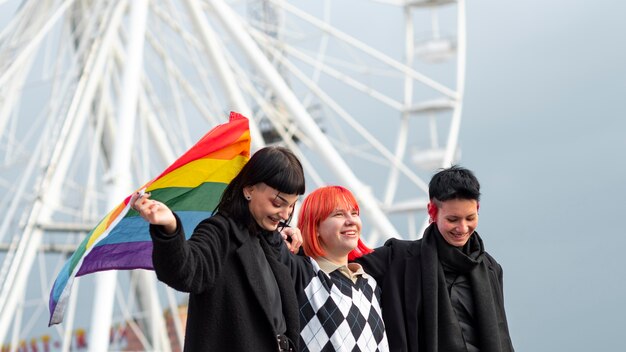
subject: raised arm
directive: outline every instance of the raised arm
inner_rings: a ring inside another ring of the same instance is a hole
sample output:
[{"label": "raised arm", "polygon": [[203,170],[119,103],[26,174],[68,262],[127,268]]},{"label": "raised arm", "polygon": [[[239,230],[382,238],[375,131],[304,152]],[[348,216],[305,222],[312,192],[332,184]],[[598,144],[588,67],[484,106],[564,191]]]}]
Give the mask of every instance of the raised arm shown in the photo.
[{"label": "raised arm", "polygon": [[222,217],[208,219],[200,223],[195,229],[189,240],[187,239],[180,219],[162,202],[150,199],[150,194],[137,193],[132,196],[130,201],[133,207],[143,219],[150,223],[150,233],[153,245],[152,259],[155,272],[159,280],[180,291],[187,292],[200,292],[212,286],[221,273],[229,245],[228,236],[233,227],[228,225],[228,220]]}]

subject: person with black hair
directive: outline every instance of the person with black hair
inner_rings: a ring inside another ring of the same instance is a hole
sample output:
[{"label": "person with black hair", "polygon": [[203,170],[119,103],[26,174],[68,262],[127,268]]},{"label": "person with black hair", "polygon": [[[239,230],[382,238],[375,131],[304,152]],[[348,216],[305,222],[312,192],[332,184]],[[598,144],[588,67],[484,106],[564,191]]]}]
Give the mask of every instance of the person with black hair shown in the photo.
[{"label": "person with black hair", "polygon": [[266,242],[274,235],[280,222],[290,222],[297,198],[305,192],[305,180],[301,164],[293,153],[283,147],[266,147],[256,152],[226,188],[218,204],[214,215],[198,224],[189,240],[185,240],[184,231],[178,216],[162,203],[149,198],[149,194],[135,194],[131,200],[133,207],[149,223],[153,246],[153,266],[159,280],[180,291],[190,292],[184,347],[184,351],[297,351],[299,334],[298,306],[290,274],[286,267],[278,262],[275,251]]},{"label": "person with black hair", "polygon": [[508,352],[514,350],[509,334],[504,304],[502,267],[485,250],[482,239],[475,230],[478,224],[478,214],[480,195],[480,183],[471,171],[462,167],[454,166],[440,171],[433,176],[429,184],[429,197],[428,212],[431,223],[424,232],[422,239],[411,241],[390,239],[381,247],[356,260],[382,287],[381,306],[391,351],[416,352]]}]

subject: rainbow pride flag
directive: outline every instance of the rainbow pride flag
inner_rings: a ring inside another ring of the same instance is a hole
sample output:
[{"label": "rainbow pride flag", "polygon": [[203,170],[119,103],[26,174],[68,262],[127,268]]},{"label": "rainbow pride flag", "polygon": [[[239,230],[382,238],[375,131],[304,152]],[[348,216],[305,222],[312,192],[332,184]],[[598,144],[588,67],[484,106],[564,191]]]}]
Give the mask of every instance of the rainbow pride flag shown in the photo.
[{"label": "rainbow pride flag", "polygon": [[[163,202],[180,216],[185,233],[189,236],[198,223],[212,214],[226,186],[237,174],[250,157],[250,136],[247,118],[237,113],[231,112],[229,122],[215,127],[160,175],[138,189],[151,193],[151,198]],[[82,242],[61,270],[51,290],[49,302],[50,317],[49,326],[62,322],[74,278],[96,272],[108,270],[152,269],[152,243],[149,233],[149,224],[130,208],[129,201],[132,194],[103,218]]]}]

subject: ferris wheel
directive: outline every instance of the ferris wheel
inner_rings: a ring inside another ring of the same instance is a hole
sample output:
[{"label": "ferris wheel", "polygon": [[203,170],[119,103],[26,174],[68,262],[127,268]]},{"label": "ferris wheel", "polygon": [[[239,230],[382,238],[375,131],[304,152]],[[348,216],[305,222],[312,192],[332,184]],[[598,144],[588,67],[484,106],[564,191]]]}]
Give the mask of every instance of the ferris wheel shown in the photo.
[{"label": "ferris wheel", "polygon": [[[272,143],[287,146],[299,156],[305,169],[309,190],[324,184],[341,184],[352,190],[361,206],[366,242],[373,247],[389,236],[418,238],[425,219],[428,180],[435,169],[449,166],[459,157],[458,138],[460,128],[465,70],[465,0],[348,0],[344,1],[228,0],[104,0],[0,0],[0,186],[2,190],[0,230],[0,344],[13,347],[54,341],[60,350],[76,346],[76,330],[84,328],[89,350],[124,348],[111,328],[124,321],[144,350],[172,351],[181,345],[183,328],[176,310],[184,296],[157,284],[153,272],[108,272],[82,278],[75,286],[65,323],[46,329],[48,292],[60,267],[84,237],[108,211],[139,185],[155,176],[213,126],[225,122],[231,109],[250,118],[253,150]],[[174,333],[168,337],[164,311],[170,311]]]}]

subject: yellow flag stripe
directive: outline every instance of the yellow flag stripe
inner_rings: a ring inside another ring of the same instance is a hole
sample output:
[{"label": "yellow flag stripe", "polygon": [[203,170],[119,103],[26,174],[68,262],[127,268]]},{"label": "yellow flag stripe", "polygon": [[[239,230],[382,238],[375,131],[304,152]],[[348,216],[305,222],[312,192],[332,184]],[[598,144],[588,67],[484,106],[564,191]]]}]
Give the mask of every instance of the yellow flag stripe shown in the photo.
[{"label": "yellow flag stripe", "polygon": [[228,183],[236,176],[248,159],[247,157],[239,155],[230,160],[212,159],[213,158],[198,159],[188,163],[169,173],[148,186],[146,191],[150,191],[163,188],[172,187],[182,187],[193,188],[205,182],[217,182]]}]

